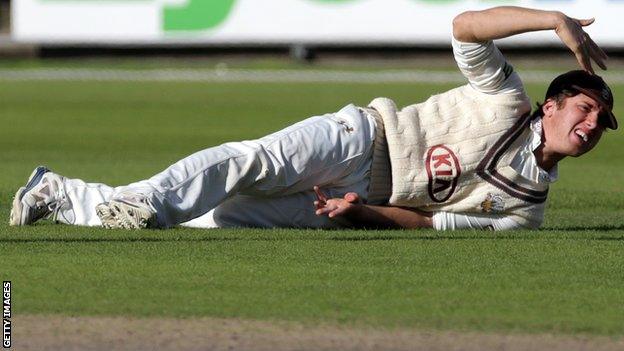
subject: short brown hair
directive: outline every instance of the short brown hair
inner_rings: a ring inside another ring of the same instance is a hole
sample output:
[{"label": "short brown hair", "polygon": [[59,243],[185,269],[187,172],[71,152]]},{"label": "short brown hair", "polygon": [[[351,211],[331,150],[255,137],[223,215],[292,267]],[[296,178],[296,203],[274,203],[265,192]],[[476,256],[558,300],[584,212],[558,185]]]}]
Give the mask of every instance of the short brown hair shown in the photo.
[{"label": "short brown hair", "polygon": [[[558,93],[548,99],[554,100],[556,104],[558,109],[564,108],[566,99],[580,94],[580,92],[575,90],[564,89]],[[536,103],[536,108],[531,115],[531,119],[540,118],[544,116],[543,107],[543,103]],[[609,127],[609,123],[604,115],[599,117],[599,124],[605,128],[605,132]]]}]

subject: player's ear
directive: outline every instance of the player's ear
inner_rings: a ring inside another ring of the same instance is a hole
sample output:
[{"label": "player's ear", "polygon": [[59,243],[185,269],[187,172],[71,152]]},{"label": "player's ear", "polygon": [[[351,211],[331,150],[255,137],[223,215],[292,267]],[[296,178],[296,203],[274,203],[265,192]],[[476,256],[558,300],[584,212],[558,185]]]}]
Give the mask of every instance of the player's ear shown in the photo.
[{"label": "player's ear", "polygon": [[543,104],[541,108],[542,108],[543,116],[546,117],[552,115],[552,113],[556,110],[557,106],[557,104],[555,100],[551,98],[548,98]]}]

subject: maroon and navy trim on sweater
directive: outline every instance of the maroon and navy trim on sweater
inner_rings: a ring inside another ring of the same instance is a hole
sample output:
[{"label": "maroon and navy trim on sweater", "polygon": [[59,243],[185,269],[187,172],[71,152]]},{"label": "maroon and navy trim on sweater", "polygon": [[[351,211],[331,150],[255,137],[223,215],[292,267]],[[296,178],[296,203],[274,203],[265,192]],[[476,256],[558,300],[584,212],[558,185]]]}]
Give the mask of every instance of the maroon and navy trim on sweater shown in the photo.
[{"label": "maroon and navy trim on sweater", "polygon": [[531,121],[531,114],[526,114],[521,118],[506,132],[500,137],[479,164],[476,170],[478,175],[484,180],[500,189],[511,196],[527,202],[536,204],[545,202],[548,194],[548,190],[542,191],[538,191],[524,187],[515,183],[497,171],[497,164],[502,156],[529,125]]}]

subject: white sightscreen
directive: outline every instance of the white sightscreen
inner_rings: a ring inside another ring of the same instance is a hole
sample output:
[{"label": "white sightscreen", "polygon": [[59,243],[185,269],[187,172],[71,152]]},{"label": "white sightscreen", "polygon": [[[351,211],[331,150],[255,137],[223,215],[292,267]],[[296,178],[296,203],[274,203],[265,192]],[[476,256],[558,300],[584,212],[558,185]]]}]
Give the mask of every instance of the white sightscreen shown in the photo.
[{"label": "white sightscreen", "polygon": [[[434,0],[14,0],[12,4],[12,35],[15,40],[24,42],[70,44],[92,43],[107,44],[157,44],[180,43],[247,44],[317,43],[326,44],[444,44],[449,42],[452,17],[466,9],[479,9],[502,4],[561,10],[574,17],[595,17],[598,21],[586,30],[603,46],[624,46],[624,25],[620,18],[624,11],[624,0],[528,0],[506,1]],[[549,43],[557,40],[551,32],[518,36],[508,43],[539,44]]]}]

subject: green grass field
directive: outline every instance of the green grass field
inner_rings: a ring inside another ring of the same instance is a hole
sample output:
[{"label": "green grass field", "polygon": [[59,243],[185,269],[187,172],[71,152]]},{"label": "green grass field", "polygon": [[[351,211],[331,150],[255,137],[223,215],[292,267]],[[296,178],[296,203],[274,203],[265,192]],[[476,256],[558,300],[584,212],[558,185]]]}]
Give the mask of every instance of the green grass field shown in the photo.
[{"label": "green grass field", "polygon": [[[415,231],[218,230],[175,229],[160,231],[118,231],[47,224],[18,228],[7,226],[12,196],[37,164],[45,164],[60,174],[116,185],[148,177],[190,152],[227,141],[258,137],[311,115],[334,111],[350,102],[363,105],[378,95],[392,97],[400,106],[416,102],[452,86],[440,84],[351,84],[80,82],[0,82],[0,218],[0,278],[13,281],[14,314],[55,314],[75,316],[217,317],[388,328],[404,328],[515,333],[543,333],[624,336],[624,137],[621,130],[607,133],[597,150],[580,159],[565,160],[560,167],[560,180],[552,186],[544,230],[500,233],[464,231],[454,232]],[[624,115],[624,85],[614,86],[617,115]],[[528,85],[530,95],[539,101],[545,86]]]}]

